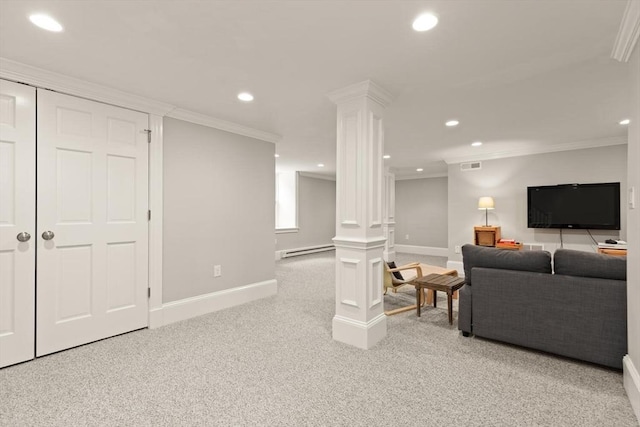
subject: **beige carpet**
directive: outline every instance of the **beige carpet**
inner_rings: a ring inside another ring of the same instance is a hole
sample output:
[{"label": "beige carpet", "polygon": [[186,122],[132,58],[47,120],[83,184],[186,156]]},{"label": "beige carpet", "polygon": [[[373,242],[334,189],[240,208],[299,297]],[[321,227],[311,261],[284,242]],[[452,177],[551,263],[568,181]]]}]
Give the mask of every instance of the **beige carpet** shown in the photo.
[{"label": "beige carpet", "polygon": [[481,339],[461,337],[455,326],[448,325],[445,309],[427,310],[419,320],[412,311],[388,318],[388,336],[368,352],[331,340],[331,321],[335,311],[334,253],[325,253],[283,260],[277,264],[278,296],[152,330],[142,330],[87,345],[0,370],[0,426],[19,426],[638,426],[624,391],[621,372]]}]

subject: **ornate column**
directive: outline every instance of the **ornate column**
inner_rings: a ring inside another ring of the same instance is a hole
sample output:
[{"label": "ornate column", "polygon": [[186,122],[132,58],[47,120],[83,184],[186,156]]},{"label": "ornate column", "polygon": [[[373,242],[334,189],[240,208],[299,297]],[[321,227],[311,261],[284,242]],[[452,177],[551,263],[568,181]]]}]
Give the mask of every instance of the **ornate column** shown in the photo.
[{"label": "ornate column", "polygon": [[395,251],[395,174],[391,173],[388,167],[385,169],[384,180],[384,199],[383,228],[383,232],[386,239],[385,245],[383,253],[384,260],[389,261],[395,261],[396,252]]},{"label": "ornate column", "polygon": [[385,241],[383,230],[383,162],[384,144],[382,115],[391,98],[388,93],[369,80],[329,93],[330,99],[337,104],[337,133],[336,236],[333,240],[336,247],[336,313],[333,319],[333,339],[365,349],[369,349],[386,336],[387,329],[383,306],[383,252]]}]

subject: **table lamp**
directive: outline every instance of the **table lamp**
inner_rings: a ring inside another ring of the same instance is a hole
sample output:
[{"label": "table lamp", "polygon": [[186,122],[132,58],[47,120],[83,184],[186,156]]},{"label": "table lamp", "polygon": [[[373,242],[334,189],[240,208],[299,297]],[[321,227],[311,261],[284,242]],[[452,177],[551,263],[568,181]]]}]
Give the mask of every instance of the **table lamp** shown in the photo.
[{"label": "table lamp", "polygon": [[480,210],[484,209],[485,211],[485,226],[489,227],[488,220],[488,210],[493,210],[494,208],[494,201],[492,197],[488,197],[486,196],[484,197],[480,197],[479,200],[478,205],[478,209]]}]

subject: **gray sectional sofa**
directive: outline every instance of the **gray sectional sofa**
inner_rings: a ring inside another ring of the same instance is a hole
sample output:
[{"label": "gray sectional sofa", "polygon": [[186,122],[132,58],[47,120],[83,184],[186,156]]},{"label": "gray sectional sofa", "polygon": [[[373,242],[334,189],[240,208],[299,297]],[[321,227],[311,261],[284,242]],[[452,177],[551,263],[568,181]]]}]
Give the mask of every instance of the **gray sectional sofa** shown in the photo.
[{"label": "gray sectional sofa", "polygon": [[622,369],[622,359],[627,350],[626,258],[564,249],[556,250],[552,261],[550,253],[545,251],[512,251],[465,244],[462,248],[466,284],[460,289],[458,327],[466,337],[470,334],[582,360],[615,368]]}]

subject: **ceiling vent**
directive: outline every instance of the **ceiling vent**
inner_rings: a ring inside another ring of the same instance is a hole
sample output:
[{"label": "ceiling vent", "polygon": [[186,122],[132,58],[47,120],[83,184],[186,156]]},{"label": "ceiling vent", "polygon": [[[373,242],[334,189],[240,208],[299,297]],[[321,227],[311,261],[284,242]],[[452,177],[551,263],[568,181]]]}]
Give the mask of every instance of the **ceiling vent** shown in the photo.
[{"label": "ceiling vent", "polygon": [[461,171],[464,171],[477,170],[481,169],[481,162],[477,161],[479,162],[475,162],[461,163],[460,166]]}]

